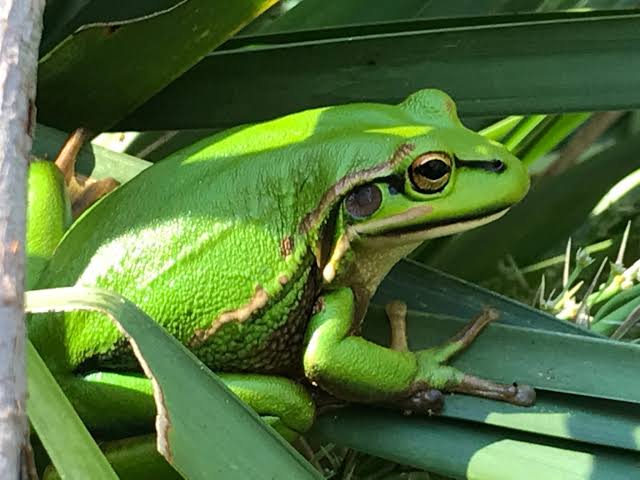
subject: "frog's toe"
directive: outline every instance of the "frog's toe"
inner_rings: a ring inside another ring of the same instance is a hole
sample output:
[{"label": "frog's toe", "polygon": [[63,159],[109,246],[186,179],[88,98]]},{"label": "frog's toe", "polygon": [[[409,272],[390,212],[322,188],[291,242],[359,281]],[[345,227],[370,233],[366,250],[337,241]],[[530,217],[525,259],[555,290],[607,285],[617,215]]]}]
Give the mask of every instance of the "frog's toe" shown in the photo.
[{"label": "frog's toe", "polygon": [[458,392],[502,401],[521,406],[530,406],[534,404],[536,399],[536,393],[533,387],[525,384],[520,385],[516,383],[510,384],[502,384],[493,382],[489,380],[465,374],[462,380],[457,384],[451,386],[450,390]]},{"label": "frog's toe", "polygon": [[530,406],[534,404],[536,400],[536,392],[534,388],[528,385],[524,384],[520,385],[514,384],[516,392],[512,399],[511,403],[522,406]]},{"label": "frog's toe", "polygon": [[444,404],[444,395],[440,390],[432,388],[419,391],[404,399],[397,402],[397,406],[407,413],[415,413],[433,415],[441,412]]}]

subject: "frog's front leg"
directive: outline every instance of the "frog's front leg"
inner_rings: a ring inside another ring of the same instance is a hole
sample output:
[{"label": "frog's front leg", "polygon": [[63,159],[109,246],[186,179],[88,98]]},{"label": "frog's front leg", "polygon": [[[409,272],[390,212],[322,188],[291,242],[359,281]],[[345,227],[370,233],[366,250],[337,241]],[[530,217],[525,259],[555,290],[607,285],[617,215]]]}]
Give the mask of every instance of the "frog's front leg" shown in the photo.
[{"label": "frog's front leg", "polygon": [[[407,305],[401,301],[396,300],[389,303],[384,307],[389,321],[391,337],[389,346],[393,350],[405,352],[409,350],[407,338],[406,327]],[[444,402],[444,397],[441,391],[435,388],[431,388],[422,391],[401,401],[399,400],[395,401],[393,406],[404,409],[408,412],[418,411],[430,414],[441,412]]]},{"label": "frog's front leg", "polygon": [[392,341],[395,349],[384,348],[352,334],[352,320],[354,312],[354,296],[350,289],[344,288],[332,292],[324,296],[321,309],[310,322],[304,359],[305,372],[309,379],[334,395],[347,400],[374,403],[395,404],[402,408],[429,413],[433,411],[437,396],[433,390],[459,391],[501,400],[520,405],[531,405],[535,399],[534,390],[528,386],[500,385],[468,375],[443,363],[471,343],[484,326],[494,318],[489,314],[482,315],[450,342],[440,347],[414,352],[404,349],[401,340]]}]

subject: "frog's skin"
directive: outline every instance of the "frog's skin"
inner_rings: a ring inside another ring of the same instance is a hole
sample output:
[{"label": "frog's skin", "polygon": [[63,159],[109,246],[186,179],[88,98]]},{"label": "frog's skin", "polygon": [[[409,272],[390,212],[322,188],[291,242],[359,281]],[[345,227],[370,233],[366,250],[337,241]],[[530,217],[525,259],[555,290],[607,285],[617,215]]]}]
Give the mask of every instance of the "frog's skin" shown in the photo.
[{"label": "frog's skin", "polygon": [[[39,281],[38,288],[79,285],[109,288],[129,298],[180,340],[258,412],[275,418],[282,431],[303,432],[313,421],[314,406],[308,393],[295,379],[305,378],[339,399],[431,411],[434,389],[464,391],[521,404],[532,403],[532,389],[497,385],[471,377],[441,363],[471,341],[480,327],[440,348],[416,352],[376,345],[356,336],[372,295],[391,267],[425,240],[477,227],[499,217],[527,193],[529,182],[524,166],[502,146],[466,129],[458,119],[454,102],[443,92],[423,89],[396,106],[364,103],[309,110],[253,126],[236,128],[200,142],[160,162],[109,195],[82,216],[68,232]],[[98,370],[132,372],[138,368],[127,343],[110,322],[94,313],[79,312],[32,317],[28,335],[88,422],[95,427],[129,414],[116,407],[109,413],[105,402],[127,402],[127,411],[135,411],[121,385],[145,392],[144,379],[116,373],[81,375]],[[91,405],[100,403],[98,417],[92,416]]]}]

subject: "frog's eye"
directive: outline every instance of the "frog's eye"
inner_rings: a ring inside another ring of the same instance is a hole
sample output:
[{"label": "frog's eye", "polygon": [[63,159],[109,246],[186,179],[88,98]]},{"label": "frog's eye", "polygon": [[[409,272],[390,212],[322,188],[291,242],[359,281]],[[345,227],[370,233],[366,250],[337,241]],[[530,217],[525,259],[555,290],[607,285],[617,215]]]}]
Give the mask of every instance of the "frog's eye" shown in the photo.
[{"label": "frog's eye", "polygon": [[382,194],[379,188],[373,184],[366,184],[356,188],[346,196],[344,203],[346,211],[354,218],[361,218],[370,216],[379,208],[382,202]]},{"label": "frog's eye", "polygon": [[434,193],[440,191],[447,183],[451,174],[452,161],[450,156],[442,152],[429,152],[415,159],[409,168],[409,177],[415,189],[422,193]]}]

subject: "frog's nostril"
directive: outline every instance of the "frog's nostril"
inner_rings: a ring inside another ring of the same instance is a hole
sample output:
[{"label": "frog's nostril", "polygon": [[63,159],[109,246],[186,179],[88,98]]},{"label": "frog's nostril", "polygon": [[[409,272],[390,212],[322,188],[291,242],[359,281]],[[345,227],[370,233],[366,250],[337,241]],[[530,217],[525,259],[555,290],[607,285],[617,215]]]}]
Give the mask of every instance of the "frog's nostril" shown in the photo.
[{"label": "frog's nostril", "polygon": [[490,170],[494,171],[495,172],[500,172],[505,171],[506,167],[505,163],[500,160],[494,160],[490,162]]}]

